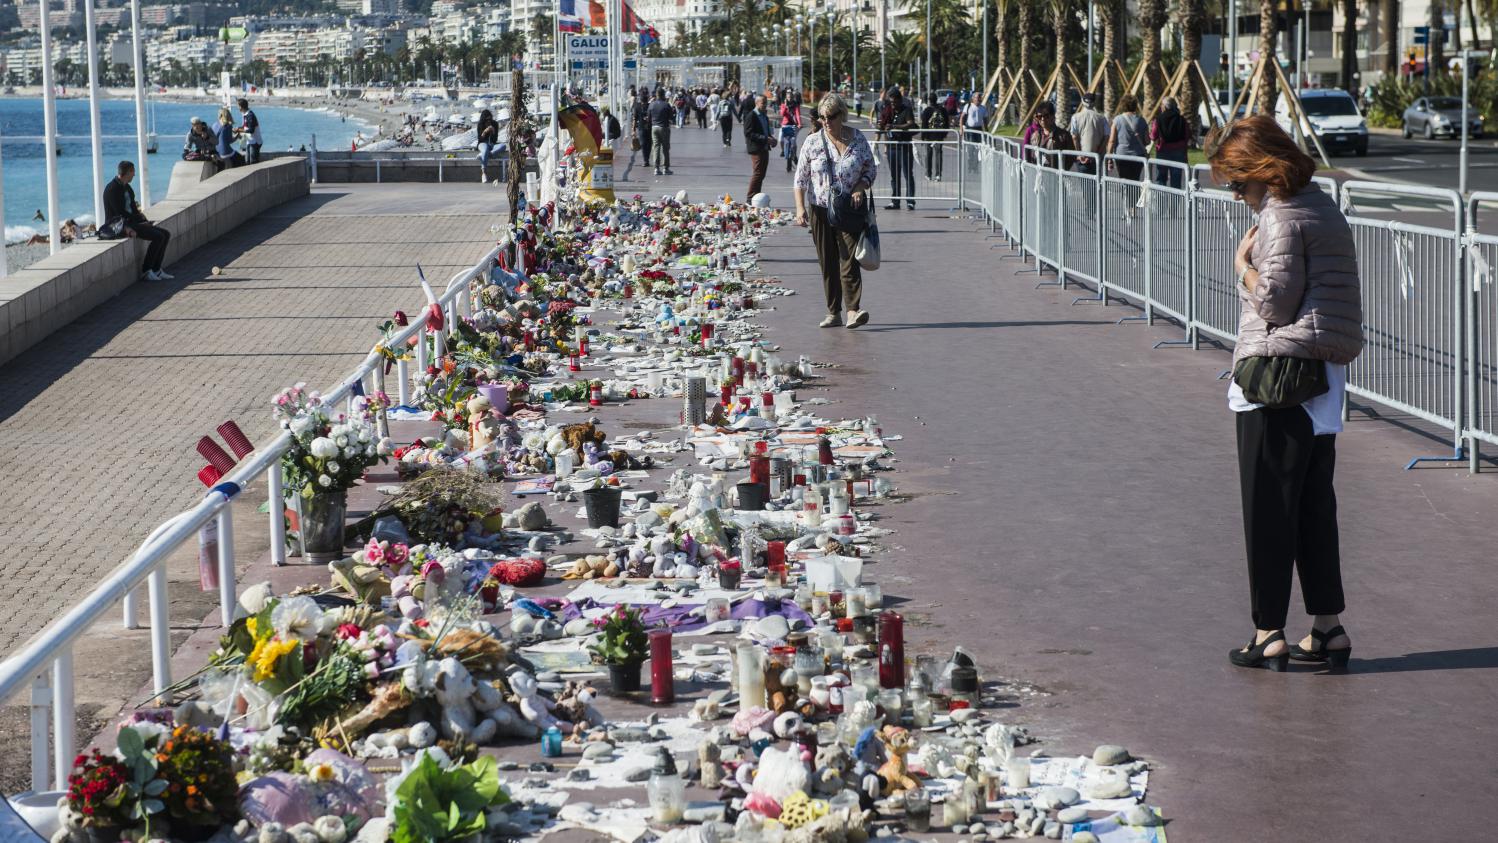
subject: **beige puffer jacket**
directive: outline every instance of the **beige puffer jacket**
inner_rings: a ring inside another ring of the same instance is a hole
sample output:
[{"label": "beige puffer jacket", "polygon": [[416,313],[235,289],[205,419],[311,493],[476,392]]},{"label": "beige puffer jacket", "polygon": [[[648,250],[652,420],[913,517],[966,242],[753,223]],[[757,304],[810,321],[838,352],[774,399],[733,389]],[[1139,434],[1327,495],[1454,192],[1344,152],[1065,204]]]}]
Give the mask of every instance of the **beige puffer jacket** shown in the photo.
[{"label": "beige puffer jacket", "polygon": [[1247,356],[1278,356],[1314,359],[1343,364],[1352,362],[1363,348],[1360,284],[1355,248],[1350,226],[1332,198],[1313,182],[1285,201],[1267,195],[1258,218],[1258,235],[1250,259],[1260,275],[1253,291],[1237,286],[1242,305],[1234,363]]}]

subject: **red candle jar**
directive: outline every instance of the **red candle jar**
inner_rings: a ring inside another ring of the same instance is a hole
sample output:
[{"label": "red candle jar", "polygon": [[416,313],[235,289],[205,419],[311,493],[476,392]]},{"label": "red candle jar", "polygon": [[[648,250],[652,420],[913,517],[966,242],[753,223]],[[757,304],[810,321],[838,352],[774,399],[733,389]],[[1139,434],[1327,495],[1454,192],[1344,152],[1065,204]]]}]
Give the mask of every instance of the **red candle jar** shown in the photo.
[{"label": "red candle jar", "polygon": [[768,566],[777,566],[783,568],[786,562],[786,541],[775,540],[767,542],[766,558]]},{"label": "red candle jar", "polygon": [[769,457],[756,455],[750,457],[749,463],[750,473],[750,481],[754,483],[763,484],[768,486],[770,482],[770,476]]},{"label": "red candle jar", "polygon": [[588,339],[586,335],[582,335],[579,340],[579,356],[587,356],[589,352],[588,349]]},{"label": "red candle jar", "polygon": [[733,387],[731,383],[724,383],[720,388],[720,403],[729,407],[732,403],[732,395]]},{"label": "red candle jar", "polygon": [[745,412],[751,408],[751,398],[748,396],[741,396],[739,399],[740,406]]},{"label": "red candle jar", "polygon": [[894,611],[884,611],[879,615],[878,624],[879,677],[881,688],[901,688],[905,685],[903,626],[903,617]]},{"label": "red candle jar", "polygon": [[746,371],[748,375],[753,376],[758,374],[759,368],[757,363],[752,360],[748,360],[746,363]]},{"label": "red candle jar", "polygon": [[654,704],[669,704],[674,702],[674,687],[672,641],[672,632],[667,629],[660,629],[649,632],[651,671],[651,699]]},{"label": "red candle jar", "polygon": [[534,330],[526,330],[524,333],[524,346],[526,351],[534,351],[536,342]]},{"label": "red candle jar", "polygon": [[762,406],[771,407],[775,405],[774,396],[774,392],[763,392],[761,395],[761,400]]},{"label": "red candle jar", "polygon": [[704,322],[701,326],[701,335],[702,345],[705,349],[714,335],[714,323]]},{"label": "red candle jar", "polygon": [[745,374],[745,359],[739,356],[734,356],[731,360],[731,372],[737,378],[742,379]]},{"label": "red candle jar", "polygon": [[632,299],[633,295],[633,288],[632,284],[625,284],[623,287],[622,295],[624,299]]},{"label": "red candle jar", "polygon": [[818,460],[820,465],[830,465],[834,464],[834,456],[830,439],[824,435],[818,437]]},{"label": "red candle jar", "polygon": [[581,370],[579,357],[575,353],[570,356],[569,363],[569,371],[573,372],[577,372]]},{"label": "red candle jar", "polygon": [[590,406],[597,407],[603,405],[603,397],[601,384],[594,383],[590,388],[589,401]]}]

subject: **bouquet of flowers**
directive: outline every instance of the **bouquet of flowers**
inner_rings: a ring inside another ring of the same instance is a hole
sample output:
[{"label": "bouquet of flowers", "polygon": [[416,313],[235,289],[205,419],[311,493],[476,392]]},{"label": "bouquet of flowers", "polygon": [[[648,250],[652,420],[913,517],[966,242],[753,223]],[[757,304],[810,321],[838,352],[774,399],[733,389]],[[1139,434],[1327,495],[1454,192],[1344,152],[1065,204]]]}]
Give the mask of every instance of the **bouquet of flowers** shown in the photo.
[{"label": "bouquet of flowers", "polygon": [[601,632],[601,639],[590,647],[595,661],[611,665],[629,665],[642,663],[647,655],[648,640],[642,618],[642,610],[629,608],[619,603],[614,611],[595,620],[594,624]]},{"label": "bouquet of flowers", "polygon": [[90,828],[122,828],[132,826],[134,822],[128,802],[131,796],[131,776],[129,768],[116,757],[103,755],[97,748],[89,755],[80,754],[74,760],[74,771],[69,777],[67,799],[69,808],[81,818],[84,826]]},{"label": "bouquet of flowers", "polygon": [[[391,449],[390,442],[377,436],[372,418],[380,405],[361,397],[357,416],[351,420],[333,412],[316,391],[308,391],[300,383],[276,395],[274,417],[292,436],[292,445],[282,459],[287,488],[296,488],[305,498],[319,492],[337,492],[347,490],[358,481],[369,466],[382,462]],[[388,403],[388,399],[378,396],[374,401]]]}]

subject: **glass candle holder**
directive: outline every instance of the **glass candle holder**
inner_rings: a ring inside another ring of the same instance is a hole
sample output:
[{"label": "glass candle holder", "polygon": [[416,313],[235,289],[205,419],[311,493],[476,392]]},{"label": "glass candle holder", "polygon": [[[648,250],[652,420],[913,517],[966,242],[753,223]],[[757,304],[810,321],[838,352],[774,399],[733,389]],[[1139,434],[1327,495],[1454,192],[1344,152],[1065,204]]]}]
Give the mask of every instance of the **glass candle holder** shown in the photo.
[{"label": "glass candle holder", "polygon": [[904,704],[903,695],[899,689],[884,689],[877,694],[876,701],[880,708],[884,710],[886,717],[886,722],[890,724],[899,724],[902,720]]},{"label": "glass candle holder", "polygon": [[674,702],[674,686],[672,640],[672,632],[667,629],[652,630],[649,635],[651,670],[651,697],[653,703],[662,705]]},{"label": "glass candle holder", "polygon": [[929,795],[924,788],[916,788],[906,792],[904,796],[904,803],[906,824],[911,831],[924,833],[930,830],[930,821],[931,807]]},{"label": "glass candle holder", "polygon": [[1005,762],[1005,775],[1007,790],[1012,794],[1017,794],[1021,791],[1030,787],[1030,779],[1031,765],[1029,757],[1014,757]]},{"label": "glass candle holder", "polygon": [[910,704],[912,719],[912,725],[916,728],[925,728],[931,726],[934,718],[934,705],[929,696],[922,695],[912,699]]},{"label": "glass candle holder", "polygon": [[882,587],[876,583],[865,583],[863,586],[866,607],[869,611],[874,612],[882,609],[883,603]]},{"label": "glass candle holder", "polygon": [[851,618],[864,617],[867,613],[867,606],[864,588],[849,588],[844,595],[844,601],[846,609],[846,617]]}]

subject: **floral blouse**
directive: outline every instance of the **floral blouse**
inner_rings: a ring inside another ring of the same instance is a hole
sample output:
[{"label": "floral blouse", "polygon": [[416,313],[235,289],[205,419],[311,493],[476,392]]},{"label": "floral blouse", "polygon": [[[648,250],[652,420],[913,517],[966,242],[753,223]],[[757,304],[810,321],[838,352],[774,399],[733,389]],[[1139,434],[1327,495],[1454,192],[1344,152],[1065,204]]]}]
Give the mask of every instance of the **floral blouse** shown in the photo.
[{"label": "floral blouse", "polygon": [[808,204],[826,208],[831,202],[831,176],[835,176],[840,192],[851,193],[855,185],[861,184],[873,186],[877,172],[877,162],[870,146],[862,132],[852,129],[853,136],[843,157],[836,158],[836,149],[828,140],[825,131],[816,132],[802,144],[794,175],[794,187],[808,193]]}]

